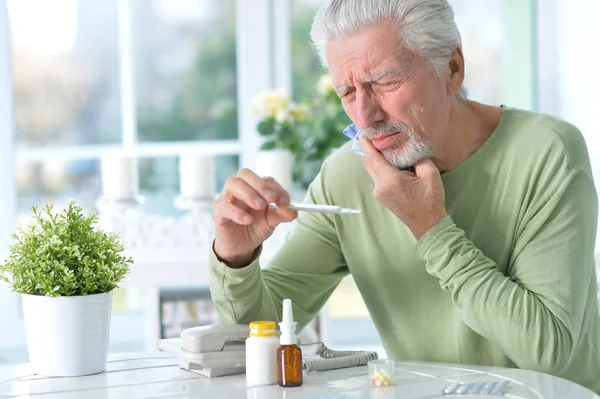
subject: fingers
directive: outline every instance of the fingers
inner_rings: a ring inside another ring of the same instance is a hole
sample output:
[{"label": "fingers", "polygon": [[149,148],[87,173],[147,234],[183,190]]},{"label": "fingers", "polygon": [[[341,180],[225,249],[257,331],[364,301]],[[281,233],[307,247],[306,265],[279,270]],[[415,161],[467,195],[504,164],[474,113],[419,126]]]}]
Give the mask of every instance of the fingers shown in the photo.
[{"label": "fingers", "polygon": [[[270,177],[261,178],[250,170],[244,168],[239,171],[237,176],[228,178],[220,196],[213,205],[213,215],[216,222],[221,224],[230,220],[237,224],[246,225],[251,224],[254,220],[252,210],[259,211],[266,210],[270,221],[274,225],[295,219],[297,215],[296,211],[286,208],[290,203],[290,197],[286,190],[274,179]],[[268,208],[268,203],[274,203],[280,208],[274,209]]]},{"label": "fingers", "polygon": [[383,156],[373,145],[371,141],[364,137],[360,136],[359,141],[361,149],[362,149],[365,156],[372,156],[377,157],[377,154],[378,155],[383,158]]},{"label": "fingers", "polygon": [[268,209],[267,214],[267,221],[270,226],[275,227],[281,223],[289,222],[297,218],[298,214],[298,211],[285,207],[281,207],[283,208]]},{"label": "fingers", "polygon": [[245,210],[240,206],[242,204],[234,204],[232,201],[225,199],[221,200],[217,200],[213,206],[213,213],[214,219],[216,223],[222,225],[228,221],[232,221],[237,224],[244,225],[248,225],[252,223],[253,219],[249,212]]},{"label": "fingers", "polygon": [[257,210],[263,209],[267,206],[267,202],[259,192],[242,179],[238,177],[228,177],[226,180],[221,196],[225,199],[233,202],[233,200],[238,200],[250,208]]},{"label": "fingers", "polygon": [[270,225],[273,225],[294,220],[298,216],[297,211],[287,208],[291,201],[288,193],[276,180],[270,177],[265,177],[264,180],[274,192],[278,193],[277,201],[275,201],[277,208],[269,208],[267,212],[268,221]]},{"label": "fingers", "polygon": [[440,175],[439,170],[435,165],[431,159],[422,159],[415,164],[415,174],[420,177]]},{"label": "fingers", "polygon": [[389,170],[395,169],[385,158],[373,145],[370,140],[362,137],[360,139],[360,145],[363,151],[364,155],[362,158],[366,169],[369,174],[373,177],[380,175],[384,173]]},{"label": "fingers", "polygon": [[276,197],[274,201],[270,201],[275,203],[279,207],[286,207],[290,204],[291,200],[289,194],[274,178],[270,177],[266,177],[262,178],[266,183],[270,189],[270,191],[274,192]]},{"label": "fingers", "polygon": [[230,177],[226,180],[222,195],[225,198],[231,200],[238,200],[254,210],[262,210],[267,208],[269,202],[274,202],[280,205],[285,205],[289,204],[289,196],[281,186],[272,179],[270,180],[260,178],[253,172],[248,169],[241,169],[236,177]]},{"label": "fingers", "polygon": [[274,202],[279,206],[287,206],[290,202],[290,198],[287,192],[275,179],[268,177],[261,178],[249,169],[243,168],[238,173],[238,177],[245,181],[249,185],[268,203]]}]

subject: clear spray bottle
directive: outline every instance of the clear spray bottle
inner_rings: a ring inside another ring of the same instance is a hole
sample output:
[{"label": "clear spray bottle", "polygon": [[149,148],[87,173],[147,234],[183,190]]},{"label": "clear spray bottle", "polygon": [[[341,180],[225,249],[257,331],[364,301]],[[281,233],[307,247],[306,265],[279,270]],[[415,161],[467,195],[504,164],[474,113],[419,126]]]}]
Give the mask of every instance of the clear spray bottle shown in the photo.
[{"label": "clear spray bottle", "polygon": [[303,380],[302,359],[302,353],[300,348],[297,344],[296,327],[296,323],[293,319],[292,303],[290,299],[284,299],[283,304],[283,313],[282,322],[279,323],[281,332],[280,337],[280,345],[277,351],[277,364],[278,384],[283,387],[293,387],[302,385]]}]

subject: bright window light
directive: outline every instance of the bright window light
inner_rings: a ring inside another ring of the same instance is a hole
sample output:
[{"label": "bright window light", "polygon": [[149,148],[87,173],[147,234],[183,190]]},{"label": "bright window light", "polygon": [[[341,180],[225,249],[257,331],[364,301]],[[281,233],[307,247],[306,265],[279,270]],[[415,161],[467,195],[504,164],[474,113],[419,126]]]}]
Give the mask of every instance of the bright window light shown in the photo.
[{"label": "bright window light", "polygon": [[16,51],[30,53],[34,55],[50,55],[69,51],[75,43],[77,35],[77,5],[76,0],[8,0],[8,8],[11,27],[11,33]]},{"label": "bright window light", "polygon": [[196,21],[201,20],[212,7],[204,0],[155,0],[153,4],[158,14],[168,19],[178,21]]}]

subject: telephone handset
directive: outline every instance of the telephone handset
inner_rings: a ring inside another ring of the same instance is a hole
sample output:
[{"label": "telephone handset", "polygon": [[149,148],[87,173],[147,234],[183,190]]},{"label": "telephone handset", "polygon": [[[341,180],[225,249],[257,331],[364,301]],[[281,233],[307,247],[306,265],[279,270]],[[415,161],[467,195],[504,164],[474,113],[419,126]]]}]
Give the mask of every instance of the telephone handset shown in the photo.
[{"label": "telephone handset", "polygon": [[[249,335],[249,326],[234,324],[217,324],[190,328],[183,331],[180,338],[158,340],[158,349],[178,356],[180,368],[196,372],[207,377],[214,377],[245,372],[245,340]],[[313,357],[307,356],[303,358],[303,368],[304,372],[310,372],[365,365],[370,361],[378,358],[378,353],[366,351],[335,351],[328,348],[321,342]],[[316,344],[300,345],[304,353],[308,354],[308,347]]]},{"label": "telephone handset", "polygon": [[213,377],[225,375],[245,373],[245,340],[249,335],[249,326],[234,324],[218,324],[190,328],[183,331],[180,338],[168,339],[161,339],[158,343],[158,349],[176,355],[179,360],[180,368],[196,372],[207,377]]},{"label": "telephone handset", "polygon": [[197,353],[202,352],[214,352],[233,351],[240,350],[240,344],[243,351],[244,347],[244,341],[249,335],[249,329],[248,325],[231,324],[220,324],[216,325],[211,325],[195,327],[184,330],[181,334],[181,347],[184,351]]}]

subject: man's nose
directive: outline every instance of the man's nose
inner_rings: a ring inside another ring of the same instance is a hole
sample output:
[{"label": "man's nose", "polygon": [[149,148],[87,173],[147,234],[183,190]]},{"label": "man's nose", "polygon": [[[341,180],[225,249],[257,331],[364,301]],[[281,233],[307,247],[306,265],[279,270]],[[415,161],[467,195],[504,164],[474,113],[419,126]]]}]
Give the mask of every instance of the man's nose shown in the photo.
[{"label": "man's nose", "polygon": [[357,112],[357,126],[361,129],[367,129],[377,122],[384,120],[385,114],[377,99],[375,98],[375,94],[368,90],[357,90],[356,96]]}]

